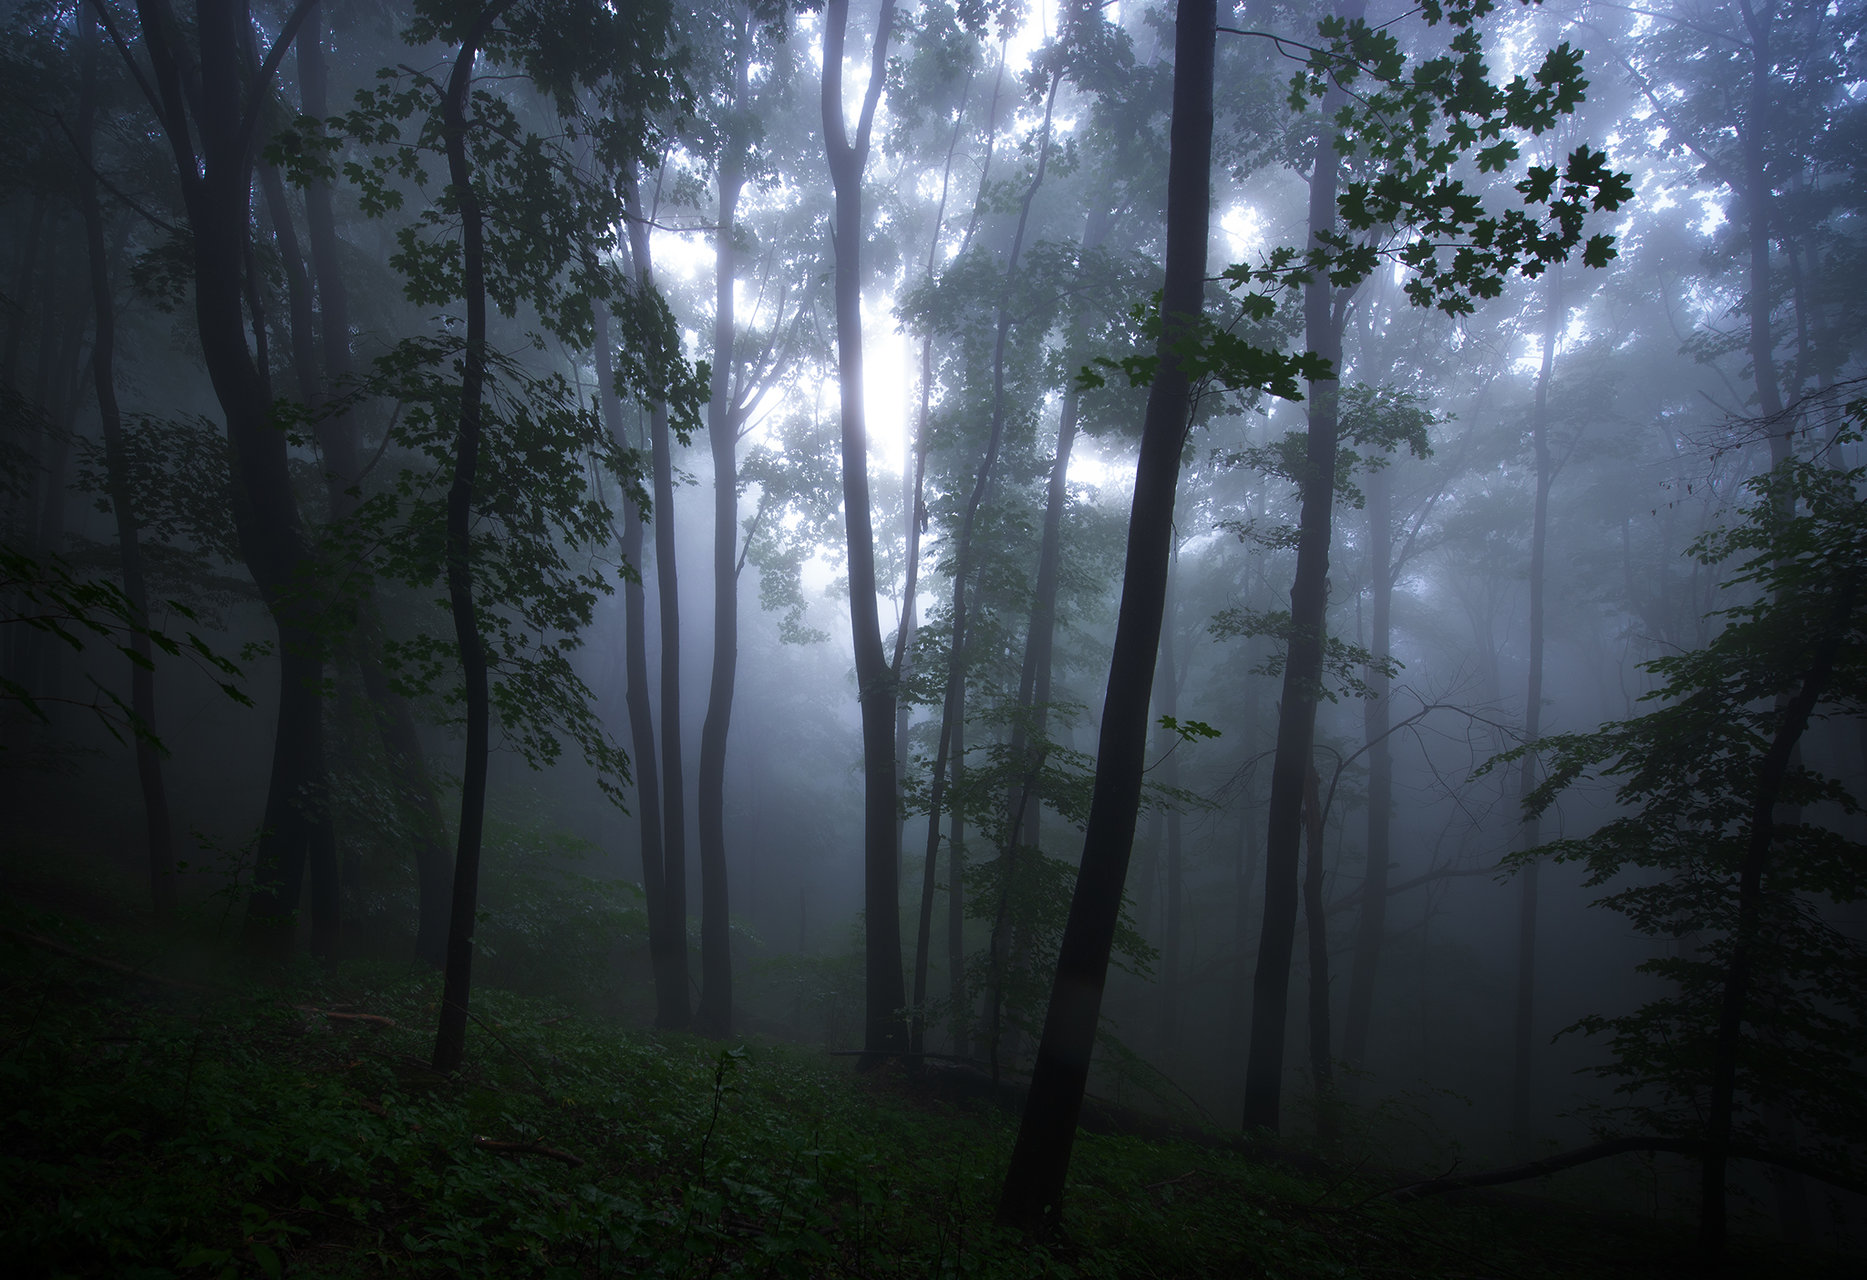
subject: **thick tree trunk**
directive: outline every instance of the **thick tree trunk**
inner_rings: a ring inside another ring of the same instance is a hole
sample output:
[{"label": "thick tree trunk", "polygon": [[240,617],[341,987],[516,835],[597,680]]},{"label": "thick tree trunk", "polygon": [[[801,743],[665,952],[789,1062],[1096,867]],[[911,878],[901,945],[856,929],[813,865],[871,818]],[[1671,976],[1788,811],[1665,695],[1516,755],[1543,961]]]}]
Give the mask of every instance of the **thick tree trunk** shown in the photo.
[{"label": "thick tree trunk", "polygon": [[[744,140],[734,128],[723,142],[718,180],[719,208],[716,248],[716,288],[713,359],[707,421],[714,472],[713,584],[714,588],[713,651],[707,707],[702,730],[698,784],[698,830],[701,879],[701,949],[702,989],[696,1016],[697,1030],[721,1038],[732,1035],[732,964],[724,814],[726,756],[736,677],[738,628],[737,567],[738,514],[736,468],[737,425],[731,404],[735,333],[734,290],[736,255],[733,241],[737,202],[745,179]],[[734,109],[743,110],[747,98],[750,49],[746,8],[734,7]]]},{"label": "thick tree trunk", "polygon": [[[1247,1064],[1243,1127],[1279,1129],[1290,971],[1297,910],[1304,781],[1312,762],[1316,709],[1320,694],[1328,592],[1328,566],[1337,447],[1338,388],[1334,378],[1310,382],[1307,451],[1302,485],[1296,571],[1291,593],[1291,620],[1267,815],[1264,921],[1253,985],[1252,1034]],[[1342,321],[1335,291],[1323,274],[1305,286],[1305,339],[1308,349],[1340,369]],[[1308,206],[1311,243],[1335,227],[1339,164],[1333,144],[1333,125],[1325,124],[1319,131]],[[1325,96],[1320,117],[1327,122],[1344,99],[1338,87]],[[1348,0],[1343,16],[1359,17],[1360,0]]]},{"label": "thick tree trunk", "polygon": [[1034,1233],[1056,1222],[1086,1083],[1133,839],[1148,740],[1147,717],[1161,627],[1180,456],[1190,420],[1190,385],[1173,352],[1173,344],[1202,311],[1210,214],[1213,81],[1216,10],[1212,0],[1180,0],[1176,12],[1176,49],[1169,165],[1166,264],[1160,364],[1149,395],[1136,476],[1117,629],[1101,724],[1095,780],[1078,879],[1059,952],[1058,968],[1025,1107],[997,1211],[999,1223]]},{"label": "thick tree trunk", "polygon": [[490,711],[488,666],[478,627],[471,568],[471,512],[481,438],[487,332],[483,224],[466,149],[467,111],[473,66],[485,36],[513,0],[495,0],[477,17],[456,58],[443,101],[443,132],[451,182],[462,225],[462,288],[466,322],[453,481],[446,506],[446,571],[449,601],[461,659],[465,697],[466,739],[462,773],[462,794],[441,1012],[432,1062],[436,1072],[451,1073],[462,1063],[469,1001],[488,760]]},{"label": "thick tree trunk", "polygon": [[882,89],[895,8],[894,0],[883,0],[872,47],[870,72],[854,141],[849,138],[842,98],[844,54],[848,22],[848,0],[826,0],[821,104],[828,162],[835,194],[833,244],[838,368],[841,396],[842,478],[854,652],[862,726],[864,774],[865,1047],[870,1059],[904,1050],[907,1038],[899,913],[899,851],[896,842],[897,767],[892,734],[897,691],[881,640],[868,472],[861,321],[863,215],[861,186],[876,106]]},{"label": "thick tree trunk", "polygon": [[[82,51],[82,79],[76,136],[79,153],[77,172],[90,266],[91,295],[95,314],[91,361],[95,393],[105,445],[110,500],[118,539],[119,564],[134,620],[141,629],[149,626],[148,597],[142,568],[139,529],[114,378],[114,305],[102,213],[93,171],[98,37],[93,15],[80,8],[77,15]],[[156,743],[155,674],[152,645],[145,632],[130,636],[131,709],[138,722],[133,748],[143,800],[152,904],[157,917],[168,917],[176,906],[175,863],[172,825],[162,768],[162,752]]]},{"label": "thick tree trunk", "polygon": [[[280,702],[269,785],[246,924],[248,945],[276,954],[288,948],[307,855],[317,853],[318,873],[312,905],[313,949],[325,951],[335,944],[337,928],[334,867],[328,868],[320,708],[323,665],[313,603],[303,597],[299,571],[307,555],[287,462],[285,435],[273,427],[263,325],[247,273],[253,137],[246,124],[250,96],[267,88],[246,72],[247,9],[239,0],[199,0],[195,13],[196,50],[180,50],[174,41],[184,27],[166,0],[137,0],[139,24],[186,208],[194,254],[195,313],[205,364],[225,417],[233,458],[234,517],[242,553],[278,630],[280,656]],[[277,39],[288,46],[305,16],[302,7],[290,13]],[[245,317],[251,299],[257,353],[248,349]]]}]

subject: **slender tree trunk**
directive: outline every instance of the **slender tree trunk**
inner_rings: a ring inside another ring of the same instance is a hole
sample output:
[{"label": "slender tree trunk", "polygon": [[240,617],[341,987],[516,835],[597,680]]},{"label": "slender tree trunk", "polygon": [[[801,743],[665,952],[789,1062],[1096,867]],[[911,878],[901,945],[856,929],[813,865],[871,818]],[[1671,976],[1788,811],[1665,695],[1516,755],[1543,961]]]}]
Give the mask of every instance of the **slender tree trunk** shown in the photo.
[{"label": "slender tree trunk", "polygon": [[[1541,732],[1545,645],[1545,611],[1548,505],[1555,470],[1548,439],[1548,393],[1564,311],[1559,268],[1549,274],[1542,359],[1534,395],[1530,427],[1536,468],[1529,570],[1529,657],[1524,728],[1526,741],[1534,744]],[[1535,973],[1538,901],[1538,865],[1531,861],[1521,873],[1511,1107],[1512,1136],[1520,1146],[1532,1143],[1531,1117],[1534,1077]],[[1529,812],[1528,799],[1538,780],[1534,754],[1529,752],[1523,758],[1519,780],[1519,798],[1525,817],[1519,832],[1519,850],[1533,849],[1541,844],[1539,817]]]},{"label": "slender tree trunk", "polygon": [[[659,638],[661,819],[666,945],[681,947],[681,974],[687,971],[687,872],[685,834],[686,805],[681,714],[681,636],[672,471],[672,441],[666,404],[658,401],[651,405],[649,414]],[[634,178],[627,183],[627,226],[637,287],[643,290],[653,288],[653,270],[647,223],[643,214]],[[689,1005],[684,993],[677,1008],[669,1011],[679,1017],[674,1026],[686,1026]]]},{"label": "slender tree trunk", "polygon": [[1139,806],[1153,675],[1163,616],[1165,585],[1180,457],[1191,418],[1191,388],[1172,348],[1182,332],[1196,321],[1202,307],[1210,216],[1215,10],[1214,0],[1179,0],[1169,164],[1166,263],[1160,363],[1148,397],[1135,483],[1118,622],[1100,730],[1096,774],[1078,879],[1060,947],[1058,967],[1019,1132],[996,1215],[1001,1224],[1036,1233],[1056,1221],[1082,1103]]},{"label": "slender tree trunk", "polygon": [[1766,123],[1773,111],[1773,95],[1777,86],[1771,49],[1771,28],[1776,6],[1770,2],[1760,15],[1749,0],[1739,0],[1739,9],[1751,38],[1749,104],[1741,141],[1744,180],[1745,233],[1749,254],[1749,353],[1753,366],[1759,411],[1768,424],[1771,464],[1777,465],[1789,457],[1793,424],[1782,420],[1784,406],[1775,367],[1775,343],[1771,312],[1774,296],[1774,280],[1770,253],[1772,189],[1768,166]]},{"label": "slender tree trunk", "polygon": [[[77,175],[89,257],[91,292],[95,316],[91,363],[100,421],[104,437],[111,505],[117,532],[120,569],[134,620],[140,629],[149,627],[148,597],[141,561],[138,520],[114,379],[114,306],[102,212],[93,173],[98,37],[93,15],[81,9],[77,13],[82,54],[82,83],[76,135],[79,152]],[[131,710],[139,723],[133,746],[143,800],[151,895],[156,916],[171,916],[176,903],[175,862],[172,825],[162,768],[162,752],[156,742],[155,671],[152,647],[148,636],[140,631],[130,637]]]},{"label": "slender tree trunk", "polygon": [[[663,1028],[683,1027],[688,1019],[687,954],[684,939],[669,928],[661,831],[661,799],[647,661],[645,589],[638,572],[624,580],[626,703],[630,725],[644,894],[648,918],[651,969],[656,990],[656,1025]],[[599,307],[594,320],[600,411],[620,449],[634,450],[621,423],[621,408],[615,388],[608,313]],[[639,569],[644,555],[644,515],[625,487],[622,498],[621,553],[625,564]]]},{"label": "slender tree trunk", "polygon": [[[1304,780],[1312,762],[1316,709],[1320,693],[1328,591],[1328,569],[1338,425],[1338,387],[1333,378],[1309,383],[1308,439],[1301,498],[1296,573],[1291,592],[1291,620],[1267,816],[1264,920],[1254,981],[1251,1042],[1247,1065],[1243,1122],[1245,1128],[1279,1129],[1290,971],[1297,909]],[[1340,369],[1342,320],[1336,293],[1323,274],[1305,287],[1305,339],[1308,349]],[[1309,223],[1312,244],[1335,227],[1339,166],[1330,125],[1320,129],[1310,190]],[[1328,121],[1343,100],[1343,90],[1333,87],[1322,103],[1321,118]],[[1362,0],[1347,0],[1342,15],[1353,20],[1363,12]]]},{"label": "slender tree trunk", "polygon": [[848,22],[848,0],[826,0],[821,100],[827,157],[835,194],[834,281],[842,437],[842,478],[853,639],[864,754],[865,1049],[870,1060],[905,1049],[907,1034],[899,916],[899,852],[896,842],[897,767],[892,734],[897,689],[881,641],[868,473],[861,320],[863,214],[861,187],[875,111],[882,89],[895,8],[894,0],[883,0],[872,45],[870,71],[854,141],[849,138],[842,97],[844,54]]},{"label": "slender tree trunk", "polygon": [[494,0],[476,19],[456,57],[443,101],[443,133],[452,188],[462,224],[462,286],[466,323],[453,480],[446,506],[446,573],[449,599],[461,660],[465,693],[466,739],[462,776],[462,795],[442,1003],[433,1057],[434,1070],[449,1074],[461,1065],[468,1012],[488,761],[490,711],[488,666],[479,631],[473,591],[471,557],[471,514],[481,436],[487,332],[483,223],[466,151],[467,111],[474,62],[489,31],[513,0]]},{"label": "slender tree trunk", "polygon": [[[1164,827],[1164,889],[1159,1018],[1160,1049],[1170,1057],[1178,1043],[1178,1004],[1182,956],[1182,817],[1177,802],[1169,799],[1161,820]],[[1162,715],[1178,717],[1180,675],[1177,664],[1176,641],[1178,604],[1177,579],[1179,547],[1173,546],[1164,606],[1164,629],[1157,666],[1157,706]],[[1175,749],[1177,734],[1162,734],[1165,754],[1156,768],[1160,786],[1175,789],[1179,784],[1179,755]]]},{"label": "slender tree trunk", "polygon": [[1308,945],[1308,1008],[1310,1068],[1316,1097],[1318,1139],[1326,1146],[1333,1144],[1337,1138],[1331,1036],[1330,978],[1324,879],[1325,814],[1322,806],[1318,774],[1312,764],[1305,779],[1304,806],[1306,857],[1304,883],[1304,898]]},{"label": "slender tree trunk", "polygon": [[[698,777],[702,988],[696,1020],[699,1031],[719,1038],[732,1035],[732,962],[724,816],[726,756],[736,676],[738,627],[737,568],[738,516],[736,466],[737,425],[731,404],[735,333],[734,286],[736,272],[735,223],[737,202],[745,180],[744,140],[734,128],[723,141],[719,175],[714,352],[708,410],[708,428],[714,472],[713,617],[713,655],[706,712],[702,732]],[[742,112],[747,101],[750,51],[747,9],[735,5],[732,20],[734,24],[734,109]]]},{"label": "slender tree trunk", "polygon": [[1387,740],[1391,725],[1391,684],[1385,665],[1391,654],[1391,606],[1394,581],[1391,465],[1370,473],[1365,483],[1370,552],[1371,633],[1369,646],[1374,662],[1363,670],[1371,695],[1364,703],[1364,733],[1368,744],[1367,853],[1346,1012],[1342,1056],[1351,1065],[1359,1066],[1366,1056],[1374,1002],[1373,995],[1385,933],[1386,898],[1390,871],[1393,766],[1391,748]]}]

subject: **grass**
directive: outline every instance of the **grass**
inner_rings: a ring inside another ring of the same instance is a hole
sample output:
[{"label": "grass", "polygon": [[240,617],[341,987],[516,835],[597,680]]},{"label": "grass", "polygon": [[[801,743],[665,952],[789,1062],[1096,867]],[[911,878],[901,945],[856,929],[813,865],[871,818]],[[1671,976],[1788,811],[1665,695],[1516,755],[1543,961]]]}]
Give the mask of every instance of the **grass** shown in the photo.
[{"label": "grass", "polygon": [[[426,1069],[440,983],[434,975],[379,963],[297,968],[263,982],[212,976],[235,965],[220,954],[123,919],[107,925],[13,905],[0,918],[0,1151],[0,1255],[14,1274],[139,1276],[1172,1277],[1644,1277],[1696,1275],[1685,1226],[1590,1215],[1548,1204],[1389,1202],[1356,1177],[1304,1175],[1220,1146],[1082,1134],[1077,1142],[1063,1238],[1038,1249],[989,1225],[1017,1116],[983,1103],[941,1100],[897,1067],[862,1073],[842,1061],[775,1043],[714,1042],[629,1029],[543,999],[479,990],[464,1072],[444,1079]],[[1750,1244],[1737,1253],[1737,1275],[1854,1275],[1846,1261]],[[328,1015],[370,1014],[391,1024]]]}]

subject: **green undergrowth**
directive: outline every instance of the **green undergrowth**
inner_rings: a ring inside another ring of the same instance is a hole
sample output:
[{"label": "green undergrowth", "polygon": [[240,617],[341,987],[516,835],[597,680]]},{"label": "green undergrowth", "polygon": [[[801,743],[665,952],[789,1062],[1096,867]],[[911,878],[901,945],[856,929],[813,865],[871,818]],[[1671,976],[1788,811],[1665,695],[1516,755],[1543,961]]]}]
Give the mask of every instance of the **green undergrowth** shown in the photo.
[{"label": "green undergrowth", "polygon": [[[440,984],[433,975],[391,966],[302,967],[263,983],[231,979],[232,959],[127,925],[103,927],[13,908],[0,921],[0,1245],[11,1275],[191,1276],[1358,1277],[1563,1277],[1693,1275],[1682,1230],[1438,1201],[1397,1206],[1357,1179],[1304,1176],[1212,1146],[1082,1134],[1077,1145],[1063,1235],[1037,1249],[988,1225],[1016,1117],[985,1103],[943,1100],[896,1067],[861,1073],[845,1061],[771,1043],[720,1042],[628,1029],[541,999],[478,991],[465,1072],[442,1079],[425,1067]],[[1774,1249],[1741,1274],[1824,1275],[1821,1265]]]}]

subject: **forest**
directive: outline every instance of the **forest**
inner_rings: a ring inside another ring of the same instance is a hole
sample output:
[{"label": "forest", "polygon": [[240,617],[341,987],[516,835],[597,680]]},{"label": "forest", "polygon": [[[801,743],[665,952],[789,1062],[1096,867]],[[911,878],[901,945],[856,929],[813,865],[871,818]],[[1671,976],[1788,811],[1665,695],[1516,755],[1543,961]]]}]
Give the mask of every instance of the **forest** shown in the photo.
[{"label": "forest", "polygon": [[1816,0],[0,0],[0,1227],[0,1246],[31,1276],[1854,1276],[1867,1242],[1867,177],[1867,4]]}]

